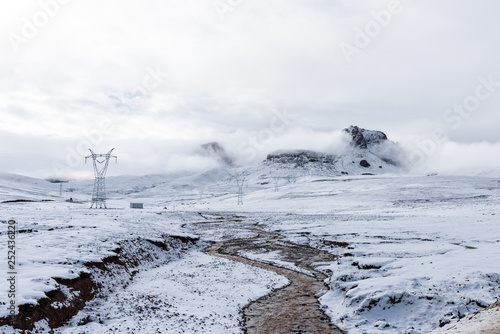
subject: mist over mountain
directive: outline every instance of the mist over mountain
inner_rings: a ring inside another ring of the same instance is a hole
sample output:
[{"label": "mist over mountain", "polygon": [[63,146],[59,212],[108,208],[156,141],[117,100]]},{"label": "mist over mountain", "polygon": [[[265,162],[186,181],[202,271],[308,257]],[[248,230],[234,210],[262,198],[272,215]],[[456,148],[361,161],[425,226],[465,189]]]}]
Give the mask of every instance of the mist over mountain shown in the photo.
[{"label": "mist over mountain", "polygon": [[404,159],[404,151],[395,143],[389,140],[386,134],[380,131],[363,129],[356,126],[351,126],[342,130],[345,141],[344,149],[340,152],[319,152],[311,150],[304,150],[300,149],[290,150],[279,150],[268,154],[266,160],[262,163],[266,166],[278,169],[298,169],[316,173],[326,173],[334,175],[355,174],[370,174],[393,173],[400,173],[406,171]]},{"label": "mist over mountain", "polygon": [[224,165],[229,166],[233,166],[234,164],[233,159],[229,156],[224,148],[217,142],[211,142],[204,144],[200,145],[200,153],[205,156],[210,157],[214,159],[218,162]]}]

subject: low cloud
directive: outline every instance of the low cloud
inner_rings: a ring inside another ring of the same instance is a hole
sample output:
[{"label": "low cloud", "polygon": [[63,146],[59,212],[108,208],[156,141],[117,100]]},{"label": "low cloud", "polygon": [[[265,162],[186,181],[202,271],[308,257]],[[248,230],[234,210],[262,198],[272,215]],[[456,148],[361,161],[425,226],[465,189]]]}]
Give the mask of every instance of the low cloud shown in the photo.
[{"label": "low cloud", "polygon": [[174,154],[174,155],[167,157],[164,169],[164,173],[171,174],[184,173],[188,173],[201,172],[213,168],[221,167],[221,164],[214,159],[209,157],[205,157],[198,155],[178,154]]},{"label": "low cloud", "polygon": [[429,158],[429,162],[425,167],[425,171],[456,175],[473,175],[496,176],[500,176],[500,147],[500,143],[478,142],[480,143],[459,143],[448,141],[437,148],[436,153]]},{"label": "low cloud", "polygon": [[[0,130],[2,147],[0,167],[2,171],[41,176],[53,174],[52,161],[67,165],[68,149],[88,146],[104,152],[115,146],[120,163],[108,172],[142,174],[177,171],[192,165],[191,155],[200,144],[217,140],[243,164],[257,163],[273,150],[302,148],[335,153],[342,151],[342,142],[337,138],[339,130],[352,124],[386,132],[389,138],[411,147],[412,139],[440,127],[453,126],[456,122],[441,124],[446,111],[475,93],[479,77],[500,79],[497,69],[499,46],[494,42],[500,23],[495,16],[500,9],[500,3],[478,4],[448,0],[437,3],[426,1],[402,1],[404,9],[347,64],[339,46],[343,41],[352,42],[357,30],[375,19],[372,13],[388,9],[386,1],[342,1],[338,2],[290,0],[241,2],[221,18],[211,2],[196,0],[156,2],[145,4],[129,0],[112,0],[104,2],[54,2],[61,3],[57,13],[15,51],[7,38],[1,39]],[[467,116],[463,116],[459,131],[445,128],[447,140],[465,145],[485,141],[500,143],[499,122],[500,89]],[[23,33],[23,25],[43,9],[38,1],[8,2],[0,14],[2,36]],[[111,125],[98,143],[85,144],[86,134],[100,131],[100,120],[108,120]],[[296,117],[287,124],[273,123],[274,111],[285,109]],[[74,166],[67,171],[68,175],[93,177],[90,166]],[[452,158],[457,152],[443,150],[434,154],[447,156],[451,166],[462,163]],[[485,165],[492,165],[487,148],[497,149],[496,143],[483,149]],[[35,163],[27,164],[28,157],[43,156]],[[208,161],[199,161],[200,165],[210,167]]]}]

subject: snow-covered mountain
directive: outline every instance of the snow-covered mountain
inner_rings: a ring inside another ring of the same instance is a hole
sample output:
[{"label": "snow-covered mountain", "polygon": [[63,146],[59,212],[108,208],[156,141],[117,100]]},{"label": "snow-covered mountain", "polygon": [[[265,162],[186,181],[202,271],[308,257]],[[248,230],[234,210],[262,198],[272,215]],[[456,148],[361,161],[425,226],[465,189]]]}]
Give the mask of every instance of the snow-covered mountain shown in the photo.
[{"label": "snow-covered mountain", "polygon": [[287,169],[310,174],[328,174],[334,176],[351,174],[369,174],[400,173],[405,171],[404,164],[402,159],[403,153],[401,148],[395,143],[389,140],[383,132],[363,129],[356,126],[351,126],[341,131],[346,137],[346,148],[344,152],[340,154],[327,153],[308,150],[282,150],[270,153],[267,158],[263,163],[264,166],[276,169]]}]

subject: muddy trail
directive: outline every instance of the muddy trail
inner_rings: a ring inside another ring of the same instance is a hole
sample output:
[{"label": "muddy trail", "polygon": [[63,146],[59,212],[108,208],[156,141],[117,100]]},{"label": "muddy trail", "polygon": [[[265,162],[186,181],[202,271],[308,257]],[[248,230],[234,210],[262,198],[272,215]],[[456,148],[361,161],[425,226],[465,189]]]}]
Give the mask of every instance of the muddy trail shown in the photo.
[{"label": "muddy trail", "polygon": [[[286,241],[283,236],[253,228],[247,225],[248,232],[252,232],[252,237],[228,240],[215,243],[208,251],[208,254],[225,258],[275,272],[288,278],[290,284],[247,305],[243,310],[244,322],[246,333],[277,333],[346,333],[330,323],[330,319],[320,307],[318,300],[320,291],[329,289],[323,282],[328,277],[323,273],[314,269],[312,264],[316,262],[331,262],[337,259],[331,254],[314,248],[296,244]],[[239,256],[240,252],[253,252],[264,253],[278,251],[281,256],[281,260],[289,262],[299,268],[301,272],[281,267],[271,263],[266,263]],[[213,225],[218,223],[212,221],[207,223]]]}]

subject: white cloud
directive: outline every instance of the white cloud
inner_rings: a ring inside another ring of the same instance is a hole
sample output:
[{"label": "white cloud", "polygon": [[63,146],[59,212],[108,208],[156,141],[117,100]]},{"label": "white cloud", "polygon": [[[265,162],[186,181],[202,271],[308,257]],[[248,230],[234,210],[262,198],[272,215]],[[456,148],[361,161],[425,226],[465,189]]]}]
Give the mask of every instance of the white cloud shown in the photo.
[{"label": "white cloud", "polygon": [[[387,1],[346,1],[336,2],[317,0],[244,1],[220,19],[211,2],[197,0],[140,2],[128,0],[78,1],[40,0],[7,3],[0,14],[0,76],[0,130],[4,133],[3,146],[12,151],[21,151],[64,160],[65,148],[85,139],[85,132],[98,131],[100,119],[108,119],[113,126],[105,135],[100,148],[116,147],[123,153],[138,154],[138,160],[130,159],[131,171],[144,174],[163,170],[169,154],[181,154],[176,147],[195,146],[215,139],[234,147],[268,127],[273,108],[287,108],[296,115],[295,124],[276,136],[270,146],[258,151],[255,158],[265,155],[264,150],[299,145],[314,149],[325,149],[332,134],[352,124],[383,131],[400,141],[431,132],[435,127],[443,127],[442,115],[449,108],[473,92],[479,76],[493,75],[500,81],[496,36],[500,23],[496,18],[500,5],[494,2],[442,1],[401,1],[403,9],[348,65],[339,48],[341,41],[352,42],[356,29],[373,20],[372,12],[387,9]],[[457,130],[445,129],[447,138],[457,142],[471,143],[485,141],[498,142],[500,90],[489,99]],[[15,52],[7,37],[9,33],[22,34],[26,19],[31,21],[48,3],[60,5],[56,14]],[[11,156],[4,171],[42,173],[43,168],[34,165],[29,168]],[[157,147],[158,143],[168,143],[161,154],[147,147]],[[150,72],[158,69],[163,74],[155,81]]]},{"label": "white cloud", "polygon": [[500,143],[494,143],[482,142],[469,144],[450,142],[444,143],[431,158],[426,170],[440,173],[449,174],[491,175],[500,176],[500,157],[497,152],[500,152]]}]

